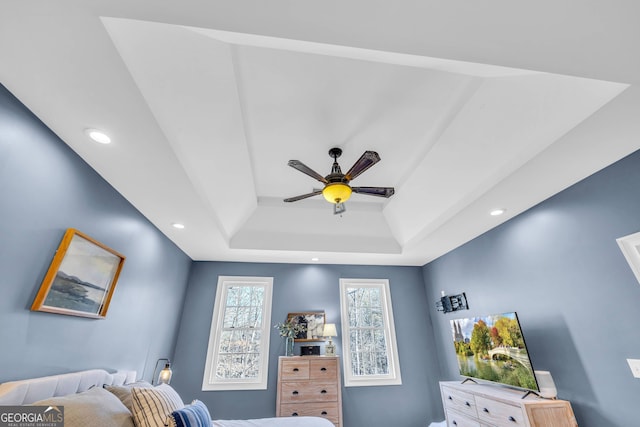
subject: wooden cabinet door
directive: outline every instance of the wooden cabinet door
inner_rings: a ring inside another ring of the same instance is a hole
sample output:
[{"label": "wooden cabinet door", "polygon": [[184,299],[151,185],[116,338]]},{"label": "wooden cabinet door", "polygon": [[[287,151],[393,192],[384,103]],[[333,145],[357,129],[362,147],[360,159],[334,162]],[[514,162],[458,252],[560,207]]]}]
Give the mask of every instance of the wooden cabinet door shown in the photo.
[{"label": "wooden cabinet door", "polygon": [[527,405],[526,410],[531,427],[545,427],[549,426],[560,427],[576,427],[578,426],[571,408],[567,401],[560,401],[555,404],[537,405]]}]

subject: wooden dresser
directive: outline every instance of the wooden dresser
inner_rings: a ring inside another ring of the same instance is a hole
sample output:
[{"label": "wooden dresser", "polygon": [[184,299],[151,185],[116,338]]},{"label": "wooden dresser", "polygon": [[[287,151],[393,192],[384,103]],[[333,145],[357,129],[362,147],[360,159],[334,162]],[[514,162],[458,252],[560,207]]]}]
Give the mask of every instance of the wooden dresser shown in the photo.
[{"label": "wooden dresser", "polygon": [[452,382],[440,382],[442,399],[448,427],[578,427],[569,401],[543,399],[531,394],[523,399],[525,392],[497,386],[476,384],[471,382],[463,384],[457,380]]},{"label": "wooden dresser", "polygon": [[320,356],[280,356],[279,361],[276,416],[280,417],[301,416],[313,416],[324,417],[330,421],[337,427],[342,427],[342,408],[340,370],[338,357]]}]

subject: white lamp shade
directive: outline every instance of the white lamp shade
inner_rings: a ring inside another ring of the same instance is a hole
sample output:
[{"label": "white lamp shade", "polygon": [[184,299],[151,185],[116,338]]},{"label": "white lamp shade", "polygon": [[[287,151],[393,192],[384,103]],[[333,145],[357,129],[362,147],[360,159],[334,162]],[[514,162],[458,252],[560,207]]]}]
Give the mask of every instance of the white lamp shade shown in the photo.
[{"label": "white lamp shade", "polygon": [[324,337],[333,337],[337,336],[337,333],[336,326],[337,325],[328,323],[324,325],[323,334]]}]

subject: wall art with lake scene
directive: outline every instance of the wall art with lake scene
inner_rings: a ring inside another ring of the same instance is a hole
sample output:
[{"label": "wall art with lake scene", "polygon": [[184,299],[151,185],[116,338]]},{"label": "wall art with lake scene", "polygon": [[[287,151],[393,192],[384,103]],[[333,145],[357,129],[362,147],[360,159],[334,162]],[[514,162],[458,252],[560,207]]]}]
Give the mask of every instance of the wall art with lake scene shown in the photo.
[{"label": "wall art with lake scene", "polygon": [[120,273],[126,258],[114,250],[73,228],[66,229],[66,231],[30,310],[95,318],[105,318]]}]

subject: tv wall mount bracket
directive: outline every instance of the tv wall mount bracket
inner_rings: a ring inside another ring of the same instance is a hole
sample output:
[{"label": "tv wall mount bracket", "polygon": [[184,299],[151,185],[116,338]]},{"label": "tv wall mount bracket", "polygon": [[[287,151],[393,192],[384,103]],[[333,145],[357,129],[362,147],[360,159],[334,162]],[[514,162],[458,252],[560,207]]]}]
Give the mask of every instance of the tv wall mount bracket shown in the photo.
[{"label": "tv wall mount bracket", "polygon": [[460,310],[468,310],[468,305],[465,293],[463,293],[456,295],[445,295],[443,290],[440,300],[436,301],[436,305],[437,311],[442,311],[443,313],[447,313]]}]

